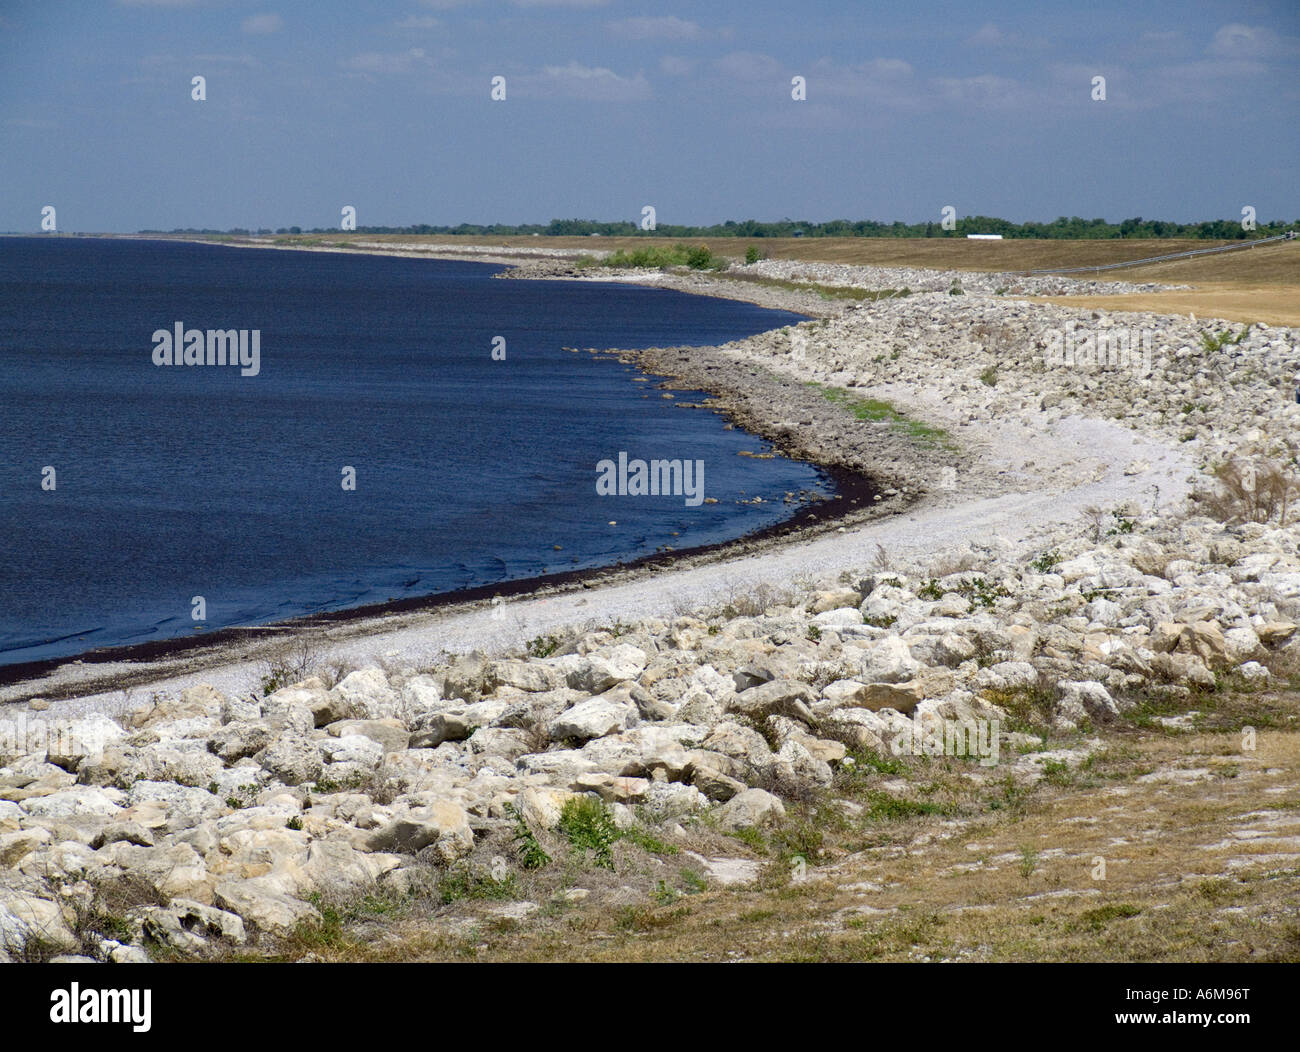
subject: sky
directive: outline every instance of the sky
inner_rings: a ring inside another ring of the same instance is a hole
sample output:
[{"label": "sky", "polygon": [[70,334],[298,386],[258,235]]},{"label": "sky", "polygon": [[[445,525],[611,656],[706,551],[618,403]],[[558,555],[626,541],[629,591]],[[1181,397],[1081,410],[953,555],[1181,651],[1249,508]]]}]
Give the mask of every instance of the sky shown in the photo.
[{"label": "sky", "polygon": [[[706,224],[733,219],[939,221],[943,209],[1022,221],[1068,216],[1172,220],[1238,219],[1248,205],[1262,222],[1300,218],[1300,0],[1155,0],[1151,2],[768,0],[648,3],[635,0],[0,0],[0,230],[39,232],[43,206],[55,206],[59,231],[129,232],[143,229],[338,226],[343,206],[355,207],[358,225],[544,223],[559,217],[638,221],[649,204],[660,224]],[[192,99],[195,76],[205,77],[205,100]],[[493,77],[504,77],[505,99],[492,99]],[[804,77],[806,99],[794,99],[793,77]]]}]

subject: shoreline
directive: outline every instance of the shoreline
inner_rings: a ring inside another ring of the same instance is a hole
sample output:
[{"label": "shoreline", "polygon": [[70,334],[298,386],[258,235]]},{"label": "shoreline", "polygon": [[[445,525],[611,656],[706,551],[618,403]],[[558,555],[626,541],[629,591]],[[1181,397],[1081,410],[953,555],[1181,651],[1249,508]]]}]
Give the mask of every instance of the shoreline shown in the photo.
[{"label": "shoreline", "polygon": [[[875,538],[876,558],[901,537],[910,551],[934,553],[975,532],[1002,545],[1058,534],[1068,511],[1077,516],[1091,493],[1098,504],[1121,499],[1171,509],[1187,494],[1198,467],[1226,443],[1175,443],[1176,429],[1130,415],[1125,426],[1122,408],[1073,396],[1069,378],[1042,372],[1031,343],[1022,353],[980,319],[1007,317],[1030,324],[1104,315],[977,293],[958,300],[936,292],[870,302],[828,302],[811,294],[706,275],[651,272],[580,280],[611,280],[742,299],[755,304],[820,315],[819,319],[720,346],[589,352],[616,355],[661,379],[661,386],[709,392],[707,403],[784,454],[818,466],[871,476],[883,496],[870,507],[763,538],[730,542],[699,553],[656,554],[640,564],[579,572],[570,580],[528,579],[487,588],[483,598],[425,597],[278,624],[299,631],[224,630],[244,639],[218,636],[136,645],[173,655],[134,661],[62,659],[39,680],[18,680],[0,668],[0,704],[46,694],[93,706],[147,683],[169,690],[199,682],[247,683],[254,666],[290,639],[321,635],[331,654],[359,661],[390,660],[401,651],[383,648],[385,641],[409,645],[413,664],[456,652],[522,646],[536,629],[579,620],[597,611],[663,617],[668,597],[676,605],[771,577],[778,567],[793,567],[792,577],[834,566],[871,565],[868,538]],[[852,398],[862,394],[952,434],[952,447],[924,448],[891,419],[858,419],[823,395],[833,389]],[[1029,369],[1014,387],[983,386],[977,359],[981,344],[1012,368]],[[502,251],[510,278],[560,280],[553,257],[534,267]],[[487,598],[509,590],[516,631],[503,633],[489,617]],[[1176,341],[1195,329],[1179,317],[1147,316]],[[253,244],[242,246],[412,256],[411,252]],[[421,250],[419,257],[465,260],[465,253],[444,256]],[[961,481],[945,486],[945,471]]]},{"label": "shoreline", "polygon": [[[897,513],[915,501],[882,496],[897,480],[875,477],[865,460],[826,456],[790,440],[790,434],[751,407],[755,404],[783,404],[771,379],[740,399],[701,369],[700,357],[718,348],[690,346],[629,351],[607,348],[587,348],[588,354],[618,358],[658,381],[657,389],[706,391],[711,397],[707,403],[679,403],[680,409],[707,408],[720,411],[728,423],[773,444],[787,458],[806,462],[828,478],[835,493],[829,498],[804,504],[785,520],[725,541],[647,555],[594,568],[550,574],[316,613],[249,626],[233,626],[193,635],[100,647],[68,655],[0,664],[0,705],[14,701],[20,693],[56,700],[107,685],[88,670],[102,668],[115,683],[128,686],[174,671],[177,663],[187,672],[229,660],[232,649],[241,657],[267,649],[264,633],[283,632],[287,637],[331,626],[362,632],[393,617],[474,609],[494,599],[558,595],[747,555],[816,536],[822,532]],[[512,269],[495,276],[524,280],[596,280],[663,288],[679,285],[717,287],[718,282],[639,280],[628,277],[583,279],[529,271],[528,264],[537,257],[490,254],[490,259],[429,252],[221,242],[199,238],[119,235],[94,235],[129,240],[166,240],[234,247],[378,255],[503,265]],[[743,288],[723,289],[734,294],[717,297],[741,300],[762,307],[807,314],[812,296],[752,285],[753,295]],[[695,287],[673,289],[699,295],[717,294]],[[41,684],[38,692],[19,689],[28,684]]]},{"label": "shoreline", "polygon": [[[196,635],[103,647],[68,656],[0,665],[0,705],[12,700],[12,689],[72,666],[82,669],[148,662],[139,675],[149,678],[170,662],[192,658],[195,665],[210,665],[217,652],[234,648],[261,649],[258,633],[276,631],[307,633],[330,626],[354,631],[394,617],[479,609],[497,599],[562,595],[599,586],[629,581],[691,565],[719,562],[738,555],[754,554],[769,546],[808,538],[850,522],[864,521],[877,509],[872,499],[878,491],[871,480],[843,468],[818,466],[831,480],[837,493],[829,499],[805,503],[789,518],[730,540],[680,549],[669,554],[658,552],[600,567],[516,579],[493,584],[314,613],[252,626],[231,626]],[[93,676],[62,687],[48,687],[39,695],[53,701],[97,685]],[[136,679],[118,670],[111,675],[117,681]]]}]

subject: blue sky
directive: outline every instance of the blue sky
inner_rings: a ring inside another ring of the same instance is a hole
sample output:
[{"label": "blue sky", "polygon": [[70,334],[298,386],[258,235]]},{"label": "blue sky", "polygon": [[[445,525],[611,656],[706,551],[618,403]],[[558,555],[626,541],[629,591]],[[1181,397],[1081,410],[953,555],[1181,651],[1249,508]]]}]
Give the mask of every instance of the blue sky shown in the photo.
[{"label": "blue sky", "polygon": [[[1242,205],[1254,206],[1261,221],[1300,218],[1300,4],[1293,0],[1086,3],[779,0],[647,3],[624,0],[266,0],[0,0],[0,230],[37,231],[42,206],[53,204],[63,231],[337,225],[342,205],[354,205],[361,225],[545,222],[553,218],[638,219],[643,205],[654,205],[660,223],[703,223],[746,218],[937,220],[942,207],[1022,221],[1068,215],[1193,220],[1240,217]],[[194,75],[206,77],[207,101],[190,99]],[[807,101],[790,98],[795,75],[807,78]],[[506,77],[506,101],[489,98],[495,75]],[[1091,99],[1093,76],[1106,77],[1106,101]]]}]

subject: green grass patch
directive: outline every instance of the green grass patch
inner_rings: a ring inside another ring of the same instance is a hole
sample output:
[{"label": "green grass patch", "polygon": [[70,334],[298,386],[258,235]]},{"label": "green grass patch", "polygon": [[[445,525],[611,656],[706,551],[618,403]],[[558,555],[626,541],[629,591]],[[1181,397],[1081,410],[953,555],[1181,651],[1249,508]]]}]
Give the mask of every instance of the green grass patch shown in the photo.
[{"label": "green grass patch", "polygon": [[680,849],[675,845],[663,841],[642,827],[633,827],[623,832],[623,838],[635,844],[651,854],[677,855]]},{"label": "green grass patch", "polygon": [[766,838],[758,829],[751,827],[743,827],[743,828],[727,832],[726,835],[738,840],[761,853],[766,853],[768,849]]},{"label": "green grass patch", "polygon": [[953,804],[929,801],[919,801],[895,797],[883,791],[872,791],[867,794],[868,808],[866,816],[869,820],[880,821],[905,821],[917,817],[939,815],[943,816],[955,814],[957,809]]},{"label": "green grass patch", "polygon": [[649,245],[632,250],[619,249],[603,259],[584,257],[577,262],[580,267],[599,266],[610,268],[659,269],[681,266],[696,270],[725,270],[731,263],[724,257],[716,256],[705,246],[689,246],[683,243],[671,245]]},{"label": "green grass patch", "polygon": [[535,658],[546,658],[552,656],[560,646],[562,641],[557,636],[539,636],[529,641],[526,645],[525,650],[528,655]]},{"label": "green grass patch", "polygon": [[438,896],[444,905],[465,899],[476,900],[499,900],[518,898],[518,883],[513,873],[499,880],[489,875],[477,872],[468,868],[458,868],[448,872],[438,881]]},{"label": "green grass patch", "polygon": [[922,448],[941,448],[956,452],[958,448],[948,433],[944,430],[906,416],[886,401],[862,397],[843,389],[810,382],[807,386],[819,390],[827,400],[845,409],[860,421],[888,424],[891,430]]},{"label": "green grass patch", "polygon": [[1137,917],[1142,911],[1139,907],[1124,903],[1118,903],[1084,911],[1076,921],[1067,925],[1067,930],[1087,930],[1095,933],[1104,931],[1109,923],[1115,920]]},{"label": "green grass patch", "polygon": [[594,796],[584,796],[565,801],[557,828],[560,833],[568,839],[574,850],[580,853],[591,852],[596,866],[613,870],[612,846],[623,835],[615,824],[612,812],[604,802]]},{"label": "green grass patch", "polygon": [[544,849],[520,812],[510,803],[505,806],[506,814],[514,819],[514,831],[513,836],[517,849],[521,866],[526,870],[540,869],[552,860]]},{"label": "green grass patch", "polygon": [[728,275],[729,279],[744,281],[754,284],[796,292],[806,292],[815,294],[826,300],[849,300],[859,302],[872,302],[883,299],[902,298],[912,295],[910,288],[894,289],[869,289],[850,286],[835,286],[814,282],[800,281],[753,274],[732,273]]}]

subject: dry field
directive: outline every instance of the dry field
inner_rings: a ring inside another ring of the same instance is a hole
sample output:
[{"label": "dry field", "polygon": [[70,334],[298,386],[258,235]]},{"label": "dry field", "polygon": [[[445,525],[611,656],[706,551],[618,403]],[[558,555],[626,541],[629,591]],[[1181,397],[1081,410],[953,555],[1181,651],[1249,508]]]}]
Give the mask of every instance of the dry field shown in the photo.
[{"label": "dry field", "polygon": [[[704,243],[716,254],[740,258],[749,245],[756,245],[770,258],[880,266],[901,266],[977,271],[1022,271],[1052,267],[1096,266],[1217,246],[1230,242],[1180,239],[1162,240],[1008,240],[996,242],[955,239],[832,238],[748,239],[740,238],[689,239],[691,244]],[[1296,240],[1216,255],[1100,272],[1101,279],[1193,285],[1194,290],[1119,297],[1053,297],[1049,301],[1064,305],[1185,314],[1288,326],[1300,326],[1300,241]],[[384,235],[366,238],[401,242],[558,248],[584,251],[644,247],[647,238],[533,237],[476,237]]]}]

